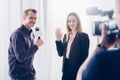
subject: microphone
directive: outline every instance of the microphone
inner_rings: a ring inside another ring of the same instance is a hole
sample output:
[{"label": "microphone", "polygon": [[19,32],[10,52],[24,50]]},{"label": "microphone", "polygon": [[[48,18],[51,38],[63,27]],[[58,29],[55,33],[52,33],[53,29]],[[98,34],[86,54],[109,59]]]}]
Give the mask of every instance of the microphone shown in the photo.
[{"label": "microphone", "polygon": [[35,30],[35,36],[38,37],[39,40],[42,35],[41,31],[40,31],[39,27],[36,27]]}]

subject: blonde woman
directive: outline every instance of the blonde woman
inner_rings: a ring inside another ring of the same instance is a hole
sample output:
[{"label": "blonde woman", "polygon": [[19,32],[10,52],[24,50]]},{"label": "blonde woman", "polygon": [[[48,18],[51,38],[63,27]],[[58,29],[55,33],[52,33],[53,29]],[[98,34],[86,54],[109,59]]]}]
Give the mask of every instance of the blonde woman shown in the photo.
[{"label": "blonde woman", "polygon": [[56,45],[57,51],[59,56],[62,57],[63,55],[63,67],[62,72],[63,70],[62,80],[74,80],[76,79],[76,75],[79,68],[86,58],[87,58],[89,49],[89,36],[85,33],[82,32],[82,29],[80,20],[78,15],[74,12],[71,13],[70,12],[67,18],[66,33],[64,36],[63,40],[61,40],[62,38],[62,33],[60,28],[57,28],[55,32],[57,40],[56,41]]}]

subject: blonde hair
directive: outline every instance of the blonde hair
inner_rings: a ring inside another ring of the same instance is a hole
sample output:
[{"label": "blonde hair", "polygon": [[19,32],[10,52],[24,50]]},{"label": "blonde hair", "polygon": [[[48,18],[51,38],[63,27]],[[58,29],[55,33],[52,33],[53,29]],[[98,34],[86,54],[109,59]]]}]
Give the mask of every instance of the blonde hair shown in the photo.
[{"label": "blonde hair", "polygon": [[82,29],[80,19],[77,13],[73,12],[72,12],[70,13],[69,13],[67,17],[66,28],[66,41],[70,40],[69,39],[69,35],[71,31],[71,30],[68,25],[68,19],[70,15],[71,17],[71,15],[75,17],[77,21],[77,26],[76,31],[78,32],[82,32]]}]

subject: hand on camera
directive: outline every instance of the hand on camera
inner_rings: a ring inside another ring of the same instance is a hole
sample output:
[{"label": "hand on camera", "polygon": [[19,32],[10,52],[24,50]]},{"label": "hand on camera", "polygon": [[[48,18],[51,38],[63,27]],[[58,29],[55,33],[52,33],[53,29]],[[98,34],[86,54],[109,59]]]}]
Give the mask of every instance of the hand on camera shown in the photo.
[{"label": "hand on camera", "polygon": [[106,26],[104,24],[102,28],[102,32],[101,35],[102,33],[101,38],[100,44],[104,45],[106,49],[110,48],[114,43],[116,41],[111,40],[111,38],[107,36],[106,30]]}]

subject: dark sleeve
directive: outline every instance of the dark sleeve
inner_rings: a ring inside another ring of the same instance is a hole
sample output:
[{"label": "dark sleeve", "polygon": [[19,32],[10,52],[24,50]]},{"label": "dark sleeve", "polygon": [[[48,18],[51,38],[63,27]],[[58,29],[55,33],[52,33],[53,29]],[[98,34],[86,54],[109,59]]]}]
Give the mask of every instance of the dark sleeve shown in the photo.
[{"label": "dark sleeve", "polygon": [[84,34],[80,34],[82,35],[79,37],[81,42],[82,48],[81,46],[82,50],[81,48],[82,52],[82,62],[84,62],[84,61],[87,57],[89,53],[89,37],[86,33],[82,33]]},{"label": "dark sleeve", "polygon": [[63,43],[60,41],[56,41],[56,45],[57,51],[59,56],[63,56]]},{"label": "dark sleeve", "polygon": [[12,44],[13,49],[17,60],[21,62],[22,62],[29,58],[33,56],[38,49],[39,48],[35,45],[34,45],[29,48],[27,46],[25,42],[25,41],[24,37],[21,33],[17,32],[13,34],[11,38]]},{"label": "dark sleeve", "polygon": [[59,56],[63,56],[64,50],[64,45],[66,37],[66,35],[64,35],[63,42],[61,41],[55,41],[57,50]]},{"label": "dark sleeve", "polygon": [[97,56],[93,56],[93,57],[89,62],[86,68],[82,73],[82,80],[100,80],[99,73],[100,73],[99,70],[98,61],[96,57]]}]

